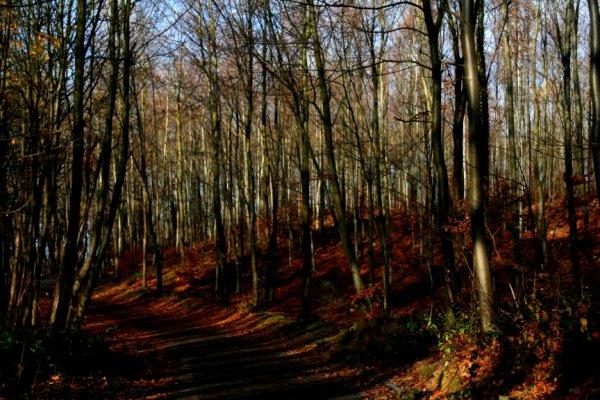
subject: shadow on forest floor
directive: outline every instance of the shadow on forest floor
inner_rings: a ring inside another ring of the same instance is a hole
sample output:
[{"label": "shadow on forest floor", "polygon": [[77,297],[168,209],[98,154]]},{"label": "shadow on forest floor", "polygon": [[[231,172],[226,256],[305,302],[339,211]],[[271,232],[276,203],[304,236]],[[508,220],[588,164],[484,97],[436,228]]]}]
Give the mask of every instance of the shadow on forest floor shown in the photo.
[{"label": "shadow on forest floor", "polygon": [[[122,302],[109,299],[96,299],[89,312],[86,330],[107,332],[107,339],[116,355],[120,352],[137,354],[138,360],[127,361],[120,356],[118,366],[109,371],[109,384],[96,390],[82,389],[87,397],[100,398],[110,395],[115,397],[202,398],[333,398],[341,396],[345,398],[361,398],[356,394],[367,385],[375,385],[385,380],[387,375],[373,368],[357,368],[334,362],[319,349],[331,337],[332,331],[314,324],[301,329],[295,321],[290,329],[281,329],[288,322],[284,316],[271,313],[243,313],[234,308],[226,308],[214,305],[198,305],[185,312],[173,297],[141,296],[132,301]],[[61,391],[77,396],[77,388],[62,389],[50,387],[50,397]],[[155,364],[141,366],[139,359]]]}]

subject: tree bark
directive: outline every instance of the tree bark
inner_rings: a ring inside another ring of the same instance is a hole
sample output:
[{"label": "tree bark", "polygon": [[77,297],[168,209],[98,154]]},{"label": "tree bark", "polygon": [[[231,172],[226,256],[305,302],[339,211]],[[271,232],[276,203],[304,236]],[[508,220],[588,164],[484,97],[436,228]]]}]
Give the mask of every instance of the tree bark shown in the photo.
[{"label": "tree bark", "polygon": [[519,178],[518,170],[517,157],[515,118],[515,94],[513,78],[512,58],[510,37],[511,31],[510,25],[509,6],[509,2],[505,2],[503,6],[505,17],[505,30],[503,38],[503,51],[505,67],[506,91],[506,101],[505,110],[507,123],[509,147],[508,162],[509,173],[508,177],[509,183],[509,200],[510,204],[509,211],[509,230],[513,236],[515,258],[520,260],[520,253],[519,212],[518,203],[515,199],[519,196],[517,183]]},{"label": "tree bark", "polygon": [[572,143],[572,128],[571,89],[571,68],[572,50],[574,43],[572,43],[573,38],[572,31],[575,27],[574,5],[572,0],[567,3],[565,19],[565,29],[562,33],[555,14],[555,25],[557,33],[557,39],[563,71],[562,90],[562,124],[564,141],[563,146],[564,166],[565,170],[564,177],[566,197],[566,207],[569,230],[569,248],[573,277],[575,281],[575,285],[579,285],[580,281],[580,269],[577,251],[577,232],[573,170]]},{"label": "tree bark", "polygon": [[260,302],[260,280],[258,268],[257,251],[257,226],[255,181],[253,159],[252,140],[254,105],[254,87],[253,83],[254,77],[254,58],[253,54],[254,50],[254,28],[253,30],[254,9],[253,0],[247,0],[246,4],[248,8],[247,10],[246,33],[247,46],[246,87],[246,104],[247,108],[246,113],[244,134],[245,144],[245,158],[244,158],[246,177],[246,201],[248,216],[248,237],[250,249],[250,261],[252,277],[252,303],[254,307],[258,307]]},{"label": "tree bark", "polygon": [[50,320],[50,326],[59,329],[67,329],[67,320],[71,298],[71,291],[78,262],[78,241],[81,210],[81,202],[83,182],[84,131],[85,127],[84,114],[85,66],[85,35],[87,19],[87,0],[77,0],[75,44],[74,53],[75,64],[73,98],[73,128],[71,133],[72,153],[69,204],[69,209],[66,240],[59,273]]},{"label": "tree bark", "polygon": [[313,0],[308,0],[309,14],[309,22],[313,44],[313,48],[318,78],[318,88],[321,100],[321,108],[319,112],[323,126],[323,132],[325,144],[325,150],[327,179],[330,181],[330,186],[331,190],[330,197],[333,203],[338,230],[347,259],[353,280],[354,288],[357,293],[361,292],[363,288],[363,282],[361,277],[357,258],[351,240],[347,224],[342,190],[339,179],[336,164],[334,152],[333,131],[333,122],[331,114],[330,95],[325,69],[325,60],[318,30],[316,7]]},{"label": "tree bark", "polygon": [[[454,19],[450,19],[450,30],[452,37],[454,59],[455,63],[454,100],[454,106],[452,130],[453,144],[453,177],[457,199],[463,200],[465,191],[464,178],[463,155],[464,137],[464,119],[466,108],[465,83],[464,80],[464,61],[460,47],[460,27],[457,29],[454,23]],[[457,18],[459,24],[463,23]]]},{"label": "tree bark", "polygon": [[600,202],[600,14],[598,4],[598,0],[589,0],[590,24],[590,87],[592,106],[592,114],[589,138],[590,144],[590,150],[593,162],[594,173],[596,185],[596,194]]},{"label": "tree bark", "polygon": [[482,103],[481,92],[486,92],[488,88],[480,87],[480,80],[478,64],[478,57],[484,57],[475,46],[475,12],[473,0],[463,0],[461,10],[463,20],[462,33],[462,40],[465,63],[465,78],[468,101],[469,125],[469,146],[470,178],[469,201],[473,247],[473,260],[476,279],[476,286],[479,297],[479,308],[482,330],[488,332],[495,329],[494,300],[491,271],[489,264],[488,248],[485,224],[485,175],[487,171],[484,167],[487,163],[488,154],[487,141],[487,132],[481,132],[482,126],[481,117]]},{"label": "tree bark", "polygon": [[441,241],[441,250],[444,257],[444,273],[447,295],[449,303],[453,304],[453,290],[450,278],[454,269],[455,260],[451,234],[447,228],[448,217],[451,200],[446,165],[444,157],[442,126],[442,65],[439,53],[439,36],[447,2],[442,0],[438,7],[437,14],[434,18],[431,0],[422,0],[424,18],[428,36],[429,49],[431,68],[431,81],[430,85],[431,97],[431,117],[430,122],[433,171],[433,194],[434,218],[437,231]]}]

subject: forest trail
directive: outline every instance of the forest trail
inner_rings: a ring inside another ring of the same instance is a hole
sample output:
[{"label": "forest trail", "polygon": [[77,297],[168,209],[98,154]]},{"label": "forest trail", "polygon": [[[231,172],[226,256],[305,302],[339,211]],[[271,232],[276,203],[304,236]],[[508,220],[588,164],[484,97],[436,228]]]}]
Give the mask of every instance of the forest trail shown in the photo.
[{"label": "forest trail", "polygon": [[139,302],[115,302],[108,299],[96,299],[90,310],[89,319],[93,321],[89,326],[104,329],[114,329],[114,337],[108,336],[108,340],[118,343],[125,352],[137,352],[144,360],[159,359],[161,366],[152,368],[150,388],[141,388],[140,398],[190,398],[215,399],[270,398],[285,399],[304,398],[317,399],[334,398],[357,399],[362,397],[352,394],[357,375],[355,371],[350,373],[341,372],[345,369],[325,359],[314,345],[315,337],[300,336],[295,340],[276,336],[268,328],[273,326],[274,315],[241,313],[211,305],[200,306],[189,314],[177,312],[176,308],[150,306]]}]

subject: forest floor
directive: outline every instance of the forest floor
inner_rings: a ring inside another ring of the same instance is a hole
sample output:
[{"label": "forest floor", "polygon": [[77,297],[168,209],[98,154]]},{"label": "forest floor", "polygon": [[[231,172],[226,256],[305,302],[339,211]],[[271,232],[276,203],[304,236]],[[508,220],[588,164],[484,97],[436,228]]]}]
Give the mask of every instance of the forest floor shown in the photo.
[{"label": "forest floor", "polygon": [[[361,299],[352,295],[352,283],[336,233],[331,227],[315,237],[315,270],[313,274],[313,318],[309,321],[298,322],[300,307],[300,256],[294,252],[289,258],[286,240],[281,241],[275,300],[271,306],[261,311],[250,308],[247,290],[231,297],[228,306],[216,304],[213,297],[214,261],[210,246],[200,244],[187,250],[185,260],[180,260],[174,248],[165,252],[165,290],[161,294],[142,288],[139,273],[139,252],[129,253],[122,262],[123,278],[104,282],[96,293],[82,330],[87,334],[102,337],[109,349],[95,371],[57,373],[33,387],[37,397],[48,398],[326,398],[421,399],[510,399],[600,399],[598,290],[600,246],[590,246],[581,266],[592,294],[584,300],[569,302],[564,299],[568,291],[570,270],[566,254],[565,222],[556,211],[548,229],[550,263],[543,271],[517,269],[503,229],[493,230],[494,270],[499,311],[505,329],[501,335],[480,336],[473,310],[464,307],[450,319],[444,314],[444,289],[436,286],[440,271],[425,267],[415,236],[415,221],[399,213],[394,219],[394,276],[393,313],[384,319],[377,307],[378,285],[370,285]],[[595,203],[590,209],[592,243],[600,243],[600,210]],[[510,284],[515,269],[523,275],[523,293],[517,302]],[[369,280],[368,257],[363,253],[363,276]],[[521,265],[528,263],[532,253],[524,252]],[[463,288],[463,297],[469,299],[471,288]],[[474,308],[474,300],[461,303]]]},{"label": "forest floor", "polygon": [[340,336],[340,329],[333,324],[319,319],[301,323],[279,311],[251,311],[242,297],[233,298],[232,305],[226,306],[204,301],[202,293],[209,290],[205,285],[191,286],[199,272],[189,264],[168,270],[166,274],[166,291],[161,295],[142,288],[139,280],[132,279],[118,284],[104,284],[96,294],[83,328],[86,334],[102,336],[111,349],[102,363],[105,367],[84,377],[76,373],[54,375],[36,389],[37,396],[51,398],[272,398],[276,399],[323,398],[359,399],[361,391],[385,381],[393,373],[391,369],[381,369],[374,365],[357,367],[331,357],[331,349]]},{"label": "forest floor", "polygon": [[77,378],[57,386],[58,392],[50,390],[47,395],[64,395],[69,397],[168,398],[190,397],[195,398],[327,398],[350,394],[355,390],[355,378],[360,374],[364,377],[369,374],[331,362],[318,351],[318,341],[328,339],[326,332],[315,325],[295,335],[286,334],[285,339],[277,331],[289,324],[282,316],[271,313],[243,313],[236,309],[214,306],[182,304],[173,298],[126,300],[117,299],[112,294],[97,297],[85,331],[105,334],[113,353],[128,361],[128,371],[118,367],[116,373],[102,377],[102,384],[99,388],[96,376],[87,383]]}]

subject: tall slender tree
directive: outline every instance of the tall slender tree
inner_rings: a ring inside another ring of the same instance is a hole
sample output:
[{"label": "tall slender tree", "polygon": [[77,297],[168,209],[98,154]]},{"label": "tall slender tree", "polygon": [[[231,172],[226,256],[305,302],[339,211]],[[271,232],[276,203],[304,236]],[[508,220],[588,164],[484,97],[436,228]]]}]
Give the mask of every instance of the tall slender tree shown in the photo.
[{"label": "tall slender tree", "polygon": [[482,10],[475,8],[473,0],[462,0],[461,15],[463,20],[462,33],[462,43],[464,52],[466,92],[468,97],[470,186],[468,199],[469,203],[471,223],[471,232],[473,244],[473,259],[476,281],[476,287],[479,297],[479,310],[483,332],[487,332],[495,329],[494,297],[488,251],[485,223],[485,184],[487,171],[484,167],[487,163],[488,154],[487,141],[487,132],[482,132],[482,109],[482,92],[486,92],[487,88],[481,86],[478,63],[478,59],[485,57],[475,43],[475,22]]}]

